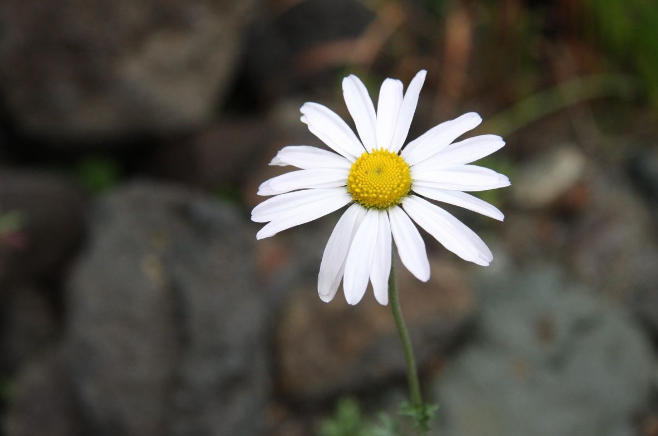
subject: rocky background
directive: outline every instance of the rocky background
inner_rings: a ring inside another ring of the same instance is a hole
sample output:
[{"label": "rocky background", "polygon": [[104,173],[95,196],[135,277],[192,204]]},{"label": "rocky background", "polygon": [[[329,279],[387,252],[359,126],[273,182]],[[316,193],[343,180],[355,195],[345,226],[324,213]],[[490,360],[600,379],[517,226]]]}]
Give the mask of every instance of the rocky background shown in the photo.
[{"label": "rocky background", "polygon": [[266,165],[278,149],[287,144],[320,144],[299,121],[299,108],[304,101],[319,101],[347,117],[339,81],[348,72],[358,73],[376,95],[381,79],[396,76],[407,83],[421,67],[429,71],[410,137],[465,111],[477,110],[486,121],[476,132],[503,135],[509,145],[482,164],[509,175],[513,187],[481,195],[507,213],[504,224],[451,208],[491,246],[496,260],[487,268],[465,264],[428,237],[433,278],[424,285],[398,269],[402,302],[411,329],[427,397],[441,404],[435,434],[445,436],[658,436],[658,148],[658,6],[644,0],[508,1],[436,0],[143,0],[2,0],[0,7],[0,430],[1,436],[332,435],[323,424],[343,397],[357,398],[367,420],[383,409],[393,413],[406,392],[404,363],[388,308],[379,306],[370,292],[357,307],[349,307],[340,294],[331,304],[322,304],[315,292],[321,254],[338,214],[257,242],[248,211],[260,201],[255,187],[278,171]]}]

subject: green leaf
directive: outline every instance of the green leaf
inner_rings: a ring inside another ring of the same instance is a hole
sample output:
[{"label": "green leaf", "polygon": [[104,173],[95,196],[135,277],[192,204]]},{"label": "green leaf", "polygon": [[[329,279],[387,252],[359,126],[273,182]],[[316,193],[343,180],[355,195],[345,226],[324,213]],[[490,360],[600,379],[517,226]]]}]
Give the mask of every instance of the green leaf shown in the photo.
[{"label": "green leaf", "polygon": [[335,416],[326,420],[321,426],[320,432],[320,436],[371,436],[368,425],[363,416],[358,402],[352,398],[346,398],[339,400],[336,411]]},{"label": "green leaf", "polygon": [[86,159],[78,163],[74,169],[74,174],[87,192],[93,195],[98,195],[108,191],[117,184],[120,174],[120,168],[118,164],[115,160],[108,158],[95,157]]},{"label": "green leaf", "polygon": [[401,416],[405,416],[411,419],[414,425],[414,429],[420,434],[425,435],[430,429],[430,423],[434,418],[439,407],[437,404],[423,404],[419,406],[416,406],[406,401],[401,404],[399,412]]},{"label": "green leaf", "polygon": [[17,210],[13,210],[4,214],[0,214],[0,235],[3,235],[19,231],[23,228],[23,216],[21,212]]},{"label": "green leaf", "polygon": [[372,433],[373,436],[401,436],[399,428],[399,423],[387,414],[381,413],[379,416],[380,421],[379,425],[374,427]]},{"label": "green leaf", "polygon": [[362,412],[360,407],[358,401],[352,398],[344,398],[338,401],[336,412],[334,416],[324,421],[320,426],[319,436],[402,436],[399,429],[399,423],[388,415],[384,413],[378,414],[379,422],[375,424],[370,421]]},{"label": "green leaf", "polygon": [[4,377],[0,378],[0,402],[4,403],[10,400],[10,399],[13,394],[13,384],[12,379]]}]

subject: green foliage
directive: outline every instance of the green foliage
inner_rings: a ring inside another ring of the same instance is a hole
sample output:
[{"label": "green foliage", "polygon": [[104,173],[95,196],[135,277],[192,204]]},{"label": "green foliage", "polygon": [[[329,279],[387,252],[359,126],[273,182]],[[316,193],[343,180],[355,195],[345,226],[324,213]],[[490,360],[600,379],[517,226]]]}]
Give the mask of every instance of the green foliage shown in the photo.
[{"label": "green foliage", "polygon": [[13,393],[13,384],[11,379],[4,377],[0,378],[0,402],[5,403],[10,400]]},{"label": "green foliage", "polygon": [[78,163],[74,169],[74,173],[78,180],[88,193],[95,195],[101,194],[111,189],[118,181],[120,174],[120,168],[118,164],[115,160],[108,158],[94,157],[85,159]]},{"label": "green foliage", "polygon": [[319,434],[321,436],[373,436],[370,426],[363,414],[357,401],[352,398],[345,398],[338,401],[337,409],[334,417],[327,420],[322,424]]},{"label": "green foliage", "polygon": [[414,429],[417,431],[418,435],[426,435],[430,428],[430,423],[434,418],[439,407],[437,404],[428,404],[426,403],[419,406],[415,406],[408,402],[403,402],[399,413],[403,416],[409,417],[414,422]]},{"label": "green foliage", "polygon": [[601,43],[603,49],[613,56],[624,69],[628,68],[636,73],[643,82],[650,100],[654,107],[658,108],[658,42],[658,2],[651,0],[584,0],[592,21],[590,31],[593,37]]},{"label": "green foliage", "polygon": [[0,215],[0,236],[1,236],[21,230],[23,226],[23,217],[20,211],[16,210],[13,210],[6,213]]},{"label": "green foliage", "polygon": [[521,100],[510,108],[492,117],[484,124],[483,129],[504,137],[546,116],[575,104],[598,98],[611,97],[630,99],[635,95],[637,87],[635,79],[621,75],[597,75],[572,79],[535,93]]},{"label": "green foliage", "polygon": [[[379,423],[372,423],[362,412],[358,402],[352,398],[343,398],[338,403],[335,415],[323,422],[320,429],[319,436],[402,436],[400,423],[390,416],[384,413],[379,414]],[[405,401],[400,405],[399,414],[410,419],[417,435],[426,435],[430,428],[430,423],[435,417],[438,406],[434,404],[427,404],[417,407]]]},{"label": "green foliage", "polygon": [[399,427],[400,427],[399,423],[388,415],[384,413],[379,415],[380,421],[380,425],[373,428],[372,433],[373,436],[399,436],[401,435]]},{"label": "green foliage", "polygon": [[225,202],[236,204],[240,202],[240,192],[238,187],[232,184],[222,184],[216,188],[214,192],[216,198]]},{"label": "green foliage", "polygon": [[352,398],[342,398],[338,403],[336,412],[334,417],[328,419],[322,423],[319,435],[322,436],[402,436],[399,429],[399,423],[388,415],[384,413],[379,414],[379,423],[375,424],[368,420],[361,410],[358,401]]},{"label": "green foliage", "polygon": [[439,17],[445,16],[447,10],[454,2],[454,0],[422,0],[421,4],[422,3],[430,12]]}]

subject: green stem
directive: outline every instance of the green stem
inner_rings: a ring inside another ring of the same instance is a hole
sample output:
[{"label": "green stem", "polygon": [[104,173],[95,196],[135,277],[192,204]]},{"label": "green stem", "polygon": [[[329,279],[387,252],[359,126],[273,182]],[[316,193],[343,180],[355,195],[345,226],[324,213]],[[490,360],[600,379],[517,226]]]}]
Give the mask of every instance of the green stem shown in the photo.
[{"label": "green stem", "polygon": [[543,117],[575,104],[598,98],[616,96],[623,98],[632,98],[637,92],[637,84],[635,79],[621,75],[598,75],[592,76],[578,77],[558,84],[551,88],[538,92],[523,99],[510,108],[494,116],[487,121],[483,131],[495,131],[498,135],[505,136],[538,120]]},{"label": "green stem", "polygon": [[389,279],[389,300],[391,304],[391,308],[402,346],[405,357],[407,368],[407,375],[412,403],[415,408],[421,409],[423,405],[418,374],[417,370],[411,342],[404,320],[401,310],[396,280],[396,275],[394,263],[392,261]]}]

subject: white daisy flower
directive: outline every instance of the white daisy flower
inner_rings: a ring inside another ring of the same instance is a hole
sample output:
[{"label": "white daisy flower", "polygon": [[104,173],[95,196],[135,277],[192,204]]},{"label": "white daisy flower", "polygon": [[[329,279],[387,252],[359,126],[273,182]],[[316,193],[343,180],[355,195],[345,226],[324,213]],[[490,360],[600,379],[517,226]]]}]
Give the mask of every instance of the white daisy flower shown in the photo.
[{"label": "white daisy flower", "polygon": [[302,121],[308,125],[309,130],[336,153],[305,145],[283,147],[270,165],[293,166],[301,169],[269,179],[261,185],[258,194],[272,197],[254,208],[251,220],[267,224],[257,233],[257,239],[267,238],[289,228],[309,222],[349,205],[334,229],[325,248],[319,272],[318,289],[320,297],[325,302],[333,300],[342,278],[347,303],[356,304],[362,299],[370,280],[377,302],[388,305],[388,279],[391,266],[392,241],[396,244],[401,261],[408,270],[421,281],[429,280],[430,268],[424,242],[413,222],[424,229],[446,248],[465,260],[487,267],[493,258],[491,251],[475,233],[452,215],[427,199],[459,206],[502,221],[504,216],[497,208],[465,192],[489,190],[511,185],[508,178],[489,169],[469,164],[500,149],[505,144],[501,137],[492,135],[476,136],[453,144],[454,139],[479,125],[483,121],[477,113],[469,113],[440,124],[404,146],[426,73],[423,69],[413,78],[404,96],[402,81],[389,78],[382,83],[377,112],[364,85],[354,74],[343,80],[344,98],[361,140],[341,118],[327,107],[309,102],[301,106]]}]

